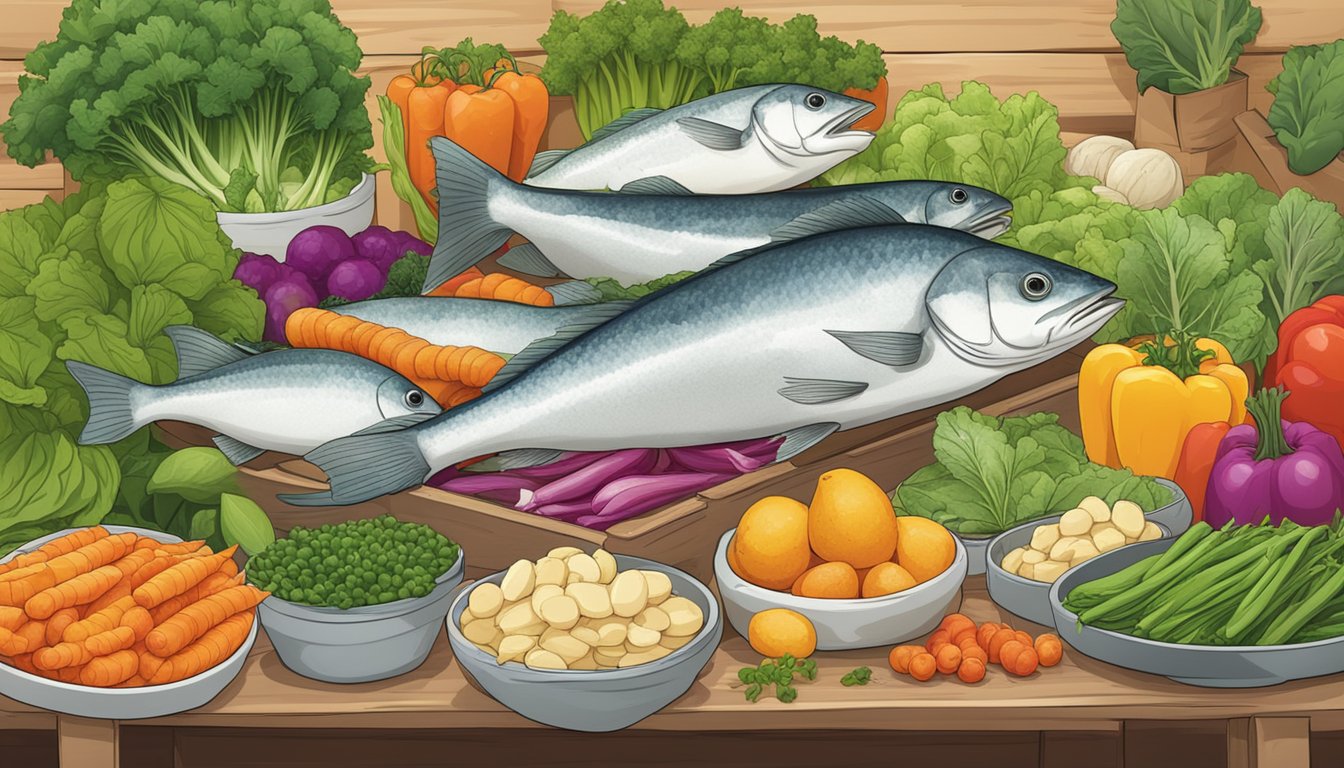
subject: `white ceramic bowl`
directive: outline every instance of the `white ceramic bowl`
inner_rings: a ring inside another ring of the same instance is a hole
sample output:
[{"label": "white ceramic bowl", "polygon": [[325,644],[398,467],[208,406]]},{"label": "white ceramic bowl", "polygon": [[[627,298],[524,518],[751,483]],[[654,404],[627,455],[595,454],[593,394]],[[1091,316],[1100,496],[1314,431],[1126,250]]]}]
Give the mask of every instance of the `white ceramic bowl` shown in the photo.
[{"label": "white ceramic bowl", "polygon": [[447,616],[446,628],[456,660],[481,688],[505,706],[531,720],[556,727],[584,732],[608,732],[628,727],[667,706],[690,688],[717,649],[723,631],[718,605],[709,589],[686,573],[654,561],[616,554],[615,558],[620,570],[637,569],[661,571],[671,579],[673,594],[687,598],[702,609],[705,624],[689,643],[664,657],[648,663],[620,669],[600,670],[536,670],[519,663],[498,664],[495,656],[466,639],[458,625],[473,588],[484,582],[501,583],[506,572],[500,571],[460,590]]},{"label": "white ceramic bowl", "polygon": [[250,253],[269,254],[279,261],[284,262],[288,244],[299,232],[316,225],[335,226],[352,236],[368,228],[372,221],[375,208],[374,196],[375,176],[365,173],[363,178],[346,197],[326,204],[297,210],[266,213],[245,213],[217,212],[217,220],[221,229],[232,241],[233,247]]},{"label": "white ceramic bowl", "polygon": [[[241,646],[223,662],[195,676],[174,683],[136,688],[101,688],[65,683],[33,675],[5,664],[0,664],[0,694],[31,705],[66,714],[84,717],[126,720],[159,717],[194,709],[208,703],[233,681],[241,669],[257,637],[259,622],[254,619],[250,632]],[[132,532],[168,543],[181,542],[179,538],[161,532],[127,526],[103,525],[112,534]],[[1,563],[78,529],[67,529],[32,541],[1,559]]]},{"label": "white ceramic bowl", "polygon": [[844,599],[805,598],[751,584],[736,574],[727,563],[727,548],[736,528],[725,533],[719,541],[714,560],[715,576],[727,619],[739,633],[746,638],[751,617],[761,611],[772,608],[788,608],[806,616],[814,625],[817,636],[817,649],[825,651],[864,648],[895,644],[921,636],[933,630],[945,615],[960,607],[961,589],[968,567],[968,555],[960,540],[956,540],[956,553],[952,564],[941,574],[925,582],[897,593],[876,598]]}]

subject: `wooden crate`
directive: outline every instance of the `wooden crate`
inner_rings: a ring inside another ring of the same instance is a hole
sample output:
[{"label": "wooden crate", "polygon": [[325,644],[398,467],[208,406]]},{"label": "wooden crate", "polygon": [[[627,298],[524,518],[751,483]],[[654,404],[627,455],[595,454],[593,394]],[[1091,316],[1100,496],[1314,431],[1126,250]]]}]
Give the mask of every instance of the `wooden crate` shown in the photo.
[{"label": "wooden crate", "polygon": [[[933,459],[931,440],[934,416],[951,405],[926,409],[835,435],[792,460],[736,478],[701,493],[599,531],[513,509],[490,501],[425,487],[345,507],[296,507],[277,500],[276,495],[324,490],[324,474],[307,462],[278,454],[265,454],[241,469],[239,477],[244,492],[263,507],[280,533],[298,525],[309,527],[389,513],[403,520],[429,525],[459,543],[467,554],[468,576],[477,577],[500,570],[522,557],[534,558],[555,546],[603,547],[613,552],[641,556],[673,565],[707,581],[711,578],[713,546],[720,534],[734,526],[744,511],[761,496],[780,494],[809,501],[819,475],[842,466],[861,471],[889,490]],[[1044,410],[1059,412],[1064,425],[1077,429],[1076,378],[1085,345],[1026,371],[1018,373],[957,401],[996,415]],[[199,428],[172,423],[163,427],[162,438],[173,447],[207,444],[209,433]]]}]

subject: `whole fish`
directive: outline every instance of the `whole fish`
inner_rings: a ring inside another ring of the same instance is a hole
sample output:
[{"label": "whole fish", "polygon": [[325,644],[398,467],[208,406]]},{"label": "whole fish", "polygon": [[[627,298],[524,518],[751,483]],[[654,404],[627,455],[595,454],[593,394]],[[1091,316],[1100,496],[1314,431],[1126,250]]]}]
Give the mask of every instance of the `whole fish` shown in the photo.
[{"label": "whole fish", "polygon": [[179,380],[167,385],[149,385],[85,363],[69,360],[66,366],[88,395],[90,416],[78,442],[82,444],[114,443],[150,422],[177,419],[221,432],[214,442],[235,465],[247,462],[267,449],[300,455],[326,442],[380,424],[405,426],[438,415],[442,409],[406,378],[374,362],[350,354],[328,350],[279,350],[252,355],[193,326],[175,326],[165,329],[175,345],[179,369]]},{"label": "whole fish", "polygon": [[591,324],[611,317],[628,307],[629,302],[612,302],[581,306],[538,307],[513,302],[479,299],[420,296],[366,300],[332,307],[330,311],[401,330],[434,344],[444,346],[474,346],[493,352],[511,355],[519,352],[537,340],[551,336],[564,327],[582,323]]},{"label": "whole fish", "polygon": [[955,230],[919,225],[860,228],[810,237],[723,264],[643,299],[628,311],[592,329],[568,328],[513,357],[490,384],[490,393],[434,419],[400,431],[342,438],[307,455],[329,475],[331,491],[290,500],[302,504],[353,503],[414,486],[439,469],[497,451],[512,460],[500,469],[547,463],[561,452],[690,446],[766,437],[783,437],[775,460],[788,459],[830,434],[954,399],[1056,355],[1090,336],[1122,307],[1112,283],[1081,270]]},{"label": "whole fish", "polygon": [[501,265],[520,272],[548,277],[609,277],[626,284],[641,283],[678,272],[697,271],[730,254],[819,233],[866,224],[912,222],[962,229],[990,240],[1008,229],[1011,203],[995,193],[969,185],[936,181],[899,181],[743,195],[644,195],[540,189],[513,182],[447,138],[437,137],[430,142],[438,170],[440,232],[427,275],[426,291],[487,257],[516,232],[531,243],[513,247],[498,260]]},{"label": "whole fish", "polygon": [[740,88],[713,95],[665,110],[644,109],[630,112],[594,133],[593,139],[575,150],[539,153],[525,182],[538,187],[592,190],[623,190],[636,181],[667,179],[696,194],[732,194],[771,191],[790,188],[815,177],[869,146],[875,134],[851,129],[854,123],[875,108],[872,103],[810,86],[775,84]]}]

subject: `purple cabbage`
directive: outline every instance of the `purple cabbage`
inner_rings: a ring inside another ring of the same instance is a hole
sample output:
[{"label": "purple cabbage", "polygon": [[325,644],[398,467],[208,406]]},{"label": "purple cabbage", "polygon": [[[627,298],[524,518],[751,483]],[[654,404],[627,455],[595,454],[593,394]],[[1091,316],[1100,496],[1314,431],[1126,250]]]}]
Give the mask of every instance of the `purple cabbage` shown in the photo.
[{"label": "purple cabbage", "polygon": [[328,276],[337,265],[355,258],[355,251],[350,239],[341,228],[325,225],[317,225],[303,230],[292,239],[287,247],[285,262],[304,273],[314,285],[325,285]]},{"label": "purple cabbage", "polygon": [[244,284],[252,288],[260,294],[264,294],[267,288],[282,275],[282,265],[269,255],[248,253],[244,253],[236,266],[233,276]]},{"label": "purple cabbage", "polygon": [[326,281],[327,295],[340,297],[349,301],[361,301],[372,296],[383,288],[386,282],[386,273],[373,261],[357,258],[338,264],[331,272]]},{"label": "purple cabbage", "polygon": [[266,315],[264,339],[278,343],[286,343],[285,324],[289,316],[297,309],[316,306],[319,300],[310,283],[300,274],[295,273],[282,277],[271,284],[262,297],[266,306]]}]

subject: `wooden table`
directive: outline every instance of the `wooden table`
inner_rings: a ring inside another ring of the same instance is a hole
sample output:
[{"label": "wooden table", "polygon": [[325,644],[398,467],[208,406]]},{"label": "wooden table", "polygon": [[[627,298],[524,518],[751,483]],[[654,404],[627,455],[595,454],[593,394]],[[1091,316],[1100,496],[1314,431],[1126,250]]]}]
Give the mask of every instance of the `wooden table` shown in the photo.
[{"label": "wooden table", "polygon": [[[886,649],[817,654],[818,681],[799,683],[797,701],[788,705],[769,698],[754,704],[745,701],[736,675],[739,668],[760,661],[744,640],[726,627],[724,642],[693,688],[671,705],[625,732],[627,736],[636,732],[833,731],[1119,732],[1131,720],[1227,720],[1228,765],[1267,768],[1307,768],[1311,731],[1344,731],[1344,675],[1250,690],[1221,690],[1193,687],[1107,665],[1067,650],[1061,664],[1026,679],[1012,678],[994,665],[983,683],[971,687],[944,676],[923,684],[894,674],[886,665]],[[442,636],[428,660],[418,670],[391,681],[338,687],[301,678],[284,668],[262,634],[239,678],[211,703],[194,711],[133,724],[179,728],[347,729],[544,729],[506,709],[466,681]],[[57,716],[0,697],[0,728],[57,728],[62,766],[96,768],[116,765],[120,722]],[[1044,629],[1005,615],[989,600],[980,576],[967,582],[962,610],[977,620],[1004,620],[1034,633]],[[874,669],[873,682],[865,687],[843,687],[838,681],[845,672],[862,664]]]}]

